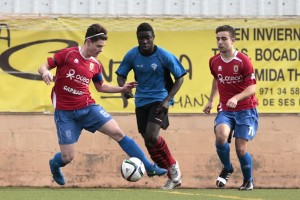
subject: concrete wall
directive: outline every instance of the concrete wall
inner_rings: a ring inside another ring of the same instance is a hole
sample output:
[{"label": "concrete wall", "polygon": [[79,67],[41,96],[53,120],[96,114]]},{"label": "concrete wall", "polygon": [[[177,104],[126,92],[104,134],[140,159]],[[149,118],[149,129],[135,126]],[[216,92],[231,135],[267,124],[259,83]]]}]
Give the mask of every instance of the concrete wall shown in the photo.
[{"label": "concrete wall", "polygon": [[[52,180],[48,165],[48,161],[58,149],[55,126],[53,120],[53,115],[30,115],[26,114],[20,115],[0,115],[0,186],[57,186]],[[300,147],[299,143],[300,139],[299,129],[300,115],[261,115],[259,133],[249,146],[249,151],[253,155],[255,186],[263,188],[283,188],[300,187]],[[208,188],[215,187],[215,180],[221,168],[215,152],[214,137],[212,130],[214,115],[209,116],[201,115],[170,115],[171,126],[168,131],[164,131],[163,135],[174,155],[180,164],[183,175],[183,188]],[[66,186],[91,187],[145,187],[158,188],[166,181],[165,177],[148,178],[146,176],[137,183],[130,183],[122,179],[119,168],[121,161],[127,157],[121,150],[117,143],[100,133],[91,134],[84,131],[77,145],[77,153],[74,161],[63,169],[67,180]],[[145,149],[140,136],[136,132],[135,116],[131,114],[125,115],[114,114],[114,117],[125,132],[132,137]],[[235,169],[227,187],[238,187],[242,181],[242,176],[236,156],[234,146],[232,145],[231,155]]]}]

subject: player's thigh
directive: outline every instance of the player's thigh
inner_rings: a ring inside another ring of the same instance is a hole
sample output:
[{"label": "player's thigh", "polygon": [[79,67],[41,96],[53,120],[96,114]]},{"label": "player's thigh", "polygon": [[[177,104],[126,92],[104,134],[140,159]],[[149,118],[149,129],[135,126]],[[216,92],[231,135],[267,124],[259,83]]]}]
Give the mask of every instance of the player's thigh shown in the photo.
[{"label": "player's thigh", "polygon": [[125,135],[123,132],[120,128],[116,121],[113,119],[111,119],[108,121],[97,130],[107,135],[113,139],[119,142]]},{"label": "player's thigh", "polygon": [[144,132],[143,137],[147,146],[152,146],[156,144],[159,138],[160,131],[161,127],[159,124],[151,122],[148,122],[147,124],[147,128],[145,134]]},{"label": "player's thigh", "polygon": [[224,144],[227,140],[230,134],[234,129],[235,124],[234,120],[234,116],[232,112],[222,111],[220,112],[219,112],[215,119],[214,131],[215,133],[216,139],[219,144]]},{"label": "player's thigh", "polygon": [[255,109],[250,109],[248,110],[240,111],[237,116],[235,131],[235,137],[237,138],[241,138],[247,140],[252,140],[255,136],[257,132],[258,126],[258,117],[257,110]]},{"label": "player's thigh", "polygon": [[90,106],[86,108],[80,113],[78,114],[81,114],[81,118],[83,122],[83,128],[93,133],[97,130],[98,130],[108,122],[112,119],[112,117],[104,108],[99,105],[90,105]]},{"label": "player's thigh", "polygon": [[74,117],[74,111],[69,111],[55,110],[54,114],[54,118],[57,130],[58,141],[60,145],[68,144],[72,144],[77,142],[82,130],[82,126],[81,125]]}]

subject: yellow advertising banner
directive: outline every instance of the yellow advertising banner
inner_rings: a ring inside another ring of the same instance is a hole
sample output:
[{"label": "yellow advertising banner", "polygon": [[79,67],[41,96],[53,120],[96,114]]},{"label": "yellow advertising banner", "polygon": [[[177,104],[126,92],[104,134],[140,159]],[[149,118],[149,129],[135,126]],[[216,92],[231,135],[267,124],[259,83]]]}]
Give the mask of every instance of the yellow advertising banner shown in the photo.
[{"label": "yellow advertising banner", "polygon": [[[209,58],[218,52],[215,37],[215,28],[220,25],[229,24],[236,28],[236,37],[235,48],[249,56],[254,64],[257,83],[257,96],[259,100],[258,109],[260,113],[300,113],[300,24],[299,20],[284,19],[280,20],[264,19],[225,19],[178,19],[102,19],[46,18],[35,18],[26,20],[18,19],[0,20],[0,91],[1,97],[0,112],[53,112],[50,95],[53,84],[47,87],[36,70],[46,61],[47,57],[52,57],[55,52],[63,48],[82,45],[86,29],[91,23],[101,23],[109,30],[107,45],[98,58],[104,66],[103,75],[106,83],[117,85],[115,72],[123,57],[129,49],[137,45],[135,30],[140,22],[149,22],[154,28],[156,37],[155,44],[170,51],[180,60],[187,71],[182,87],[175,97],[175,106],[169,109],[171,113],[201,113],[209,98],[212,80],[208,64]],[[94,99],[109,112],[134,112],[134,99],[123,99],[120,94],[113,94],[97,93],[92,84],[90,86]],[[132,72],[127,81],[134,80]],[[216,113],[217,102],[212,112]]]}]

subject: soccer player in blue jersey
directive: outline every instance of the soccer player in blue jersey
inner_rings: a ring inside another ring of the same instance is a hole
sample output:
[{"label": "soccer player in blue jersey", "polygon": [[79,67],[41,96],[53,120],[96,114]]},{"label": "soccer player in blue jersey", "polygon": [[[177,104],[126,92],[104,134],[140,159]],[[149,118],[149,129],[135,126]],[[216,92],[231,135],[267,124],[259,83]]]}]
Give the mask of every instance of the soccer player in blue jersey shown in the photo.
[{"label": "soccer player in blue jersey", "polygon": [[[116,72],[118,84],[121,86],[125,85],[128,73],[133,69],[135,78],[138,83],[134,97],[136,107],[135,111],[137,121],[138,129],[144,139],[145,145],[153,161],[159,166],[168,170],[168,180],[162,189],[172,189],[181,185],[181,173],[178,162],[172,155],[165,140],[160,135],[160,128],[166,130],[169,125],[168,114],[169,105],[173,103],[173,98],[180,88],[183,82],[183,76],[187,73],[178,59],[174,55],[162,48],[155,45],[154,42],[155,37],[153,27],[147,23],[142,23],[137,28],[137,33],[138,46],[128,51]],[[124,93],[124,98],[130,98],[134,96],[130,93]],[[172,74],[175,80],[173,83],[170,73]]]},{"label": "soccer player in blue jersey", "polygon": [[230,158],[230,146],[228,140],[230,141],[232,132],[234,131],[236,153],[238,157],[244,181],[238,190],[253,190],[254,187],[252,173],[252,157],[248,151],[248,141],[250,141],[255,137],[258,126],[258,114],[256,108],[258,101],[255,96],[256,88],[256,80],[254,74],[254,68],[250,59],[244,54],[236,50],[233,46],[235,39],[235,31],[233,27],[226,25],[216,28],[216,41],[220,53],[210,58],[209,63],[210,71],[213,76],[212,87],[208,104],[204,107],[203,112],[209,114],[213,106],[214,99],[219,95],[219,101],[217,109],[218,114],[215,120],[214,127],[216,141],[215,145],[218,156],[224,167],[216,181],[217,187],[221,188],[225,186],[230,176],[234,171]]}]

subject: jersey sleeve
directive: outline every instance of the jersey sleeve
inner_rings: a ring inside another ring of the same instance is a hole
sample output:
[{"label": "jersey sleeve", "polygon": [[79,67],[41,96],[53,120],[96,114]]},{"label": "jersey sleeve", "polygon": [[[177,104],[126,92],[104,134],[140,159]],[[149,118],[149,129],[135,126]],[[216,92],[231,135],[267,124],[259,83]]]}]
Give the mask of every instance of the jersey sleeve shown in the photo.
[{"label": "jersey sleeve", "polygon": [[162,60],[164,67],[165,67],[169,70],[176,80],[186,75],[186,71],[180,62],[174,55],[169,52],[161,50],[160,49],[158,53],[159,54],[158,56],[163,58],[159,58],[164,60]]},{"label": "jersey sleeve", "polygon": [[217,76],[215,72],[213,70],[213,62],[215,59],[214,60],[215,56],[214,56],[210,58],[209,61],[209,67],[210,71],[214,78],[217,78]]},{"label": "jersey sleeve", "polygon": [[95,75],[93,76],[92,81],[95,83],[101,84],[102,85],[104,81],[103,82],[102,69],[102,63],[101,65],[100,61],[97,62],[99,62],[98,69]]},{"label": "jersey sleeve", "polygon": [[171,69],[169,69],[176,80],[177,79],[183,77],[185,74],[186,76],[186,71],[178,59],[173,55],[171,57],[169,66],[171,66]]},{"label": "jersey sleeve", "polygon": [[54,56],[52,58],[50,57],[47,58],[47,63],[48,61],[49,66],[51,69],[57,67],[59,67],[63,65],[65,61],[65,59],[68,53],[68,49],[64,49],[54,54]]},{"label": "jersey sleeve", "polygon": [[92,79],[94,83],[98,83],[102,85],[103,84],[103,80],[102,73],[99,73],[95,75]]},{"label": "jersey sleeve", "polygon": [[121,76],[126,79],[128,74],[133,68],[134,66],[133,67],[133,62],[131,61],[133,61],[135,56],[134,49],[133,49],[128,52],[127,53],[124,57],[120,65],[116,71],[115,73],[119,76]]},{"label": "jersey sleeve", "polygon": [[254,72],[254,68],[252,63],[250,59],[245,55],[243,55],[243,74],[245,83],[249,84],[250,85],[256,84],[256,81]]}]

